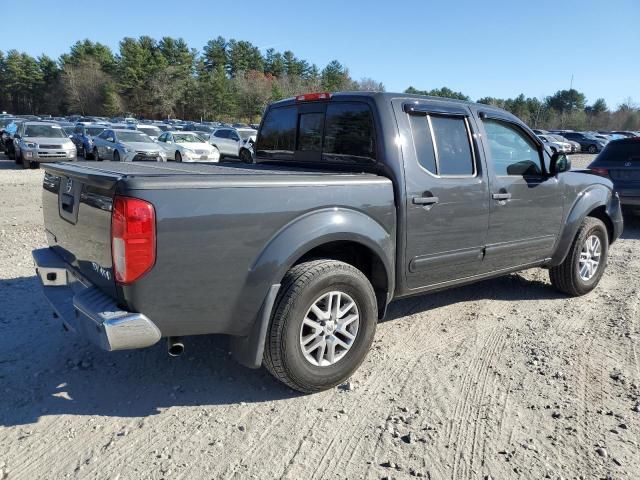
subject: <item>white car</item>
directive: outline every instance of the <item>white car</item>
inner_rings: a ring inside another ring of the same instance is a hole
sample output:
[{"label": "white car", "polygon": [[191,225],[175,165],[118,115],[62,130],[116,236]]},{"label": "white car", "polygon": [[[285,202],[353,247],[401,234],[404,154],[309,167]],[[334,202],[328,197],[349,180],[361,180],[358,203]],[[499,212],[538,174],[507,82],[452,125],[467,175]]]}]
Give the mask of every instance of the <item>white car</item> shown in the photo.
[{"label": "white car", "polygon": [[220,152],[209,144],[195,132],[175,131],[163,133],[158,139],[158,144],[162,146],[166,152],[168,160],[174,160],[178,162],[218,162],[220,159]]},{"label": "white car", "polygon": [[551,137],[546,135],[538,135],[538,139],[539,138],[554,152],[567,153],[571,153],[572,149],[571,144],[564,142],[558,141]]},{"label": "white car", "polygon": [[239,158],[244,161],[250,163],[250,156],[246,156],[249,146],[249,142],[254,143],[258,132],[254,129],[242,128],[221,127],[214,130],[209,137],[209,143],[219,151],[221,157],[228,157]]}]

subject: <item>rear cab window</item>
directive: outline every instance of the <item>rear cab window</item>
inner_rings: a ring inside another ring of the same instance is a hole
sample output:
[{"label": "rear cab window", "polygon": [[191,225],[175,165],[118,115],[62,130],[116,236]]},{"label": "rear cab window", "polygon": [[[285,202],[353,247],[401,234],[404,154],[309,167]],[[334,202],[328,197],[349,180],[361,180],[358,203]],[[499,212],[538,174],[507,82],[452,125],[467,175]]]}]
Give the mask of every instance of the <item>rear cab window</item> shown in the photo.
[{"label": "rear cab window", "polygon": [[272,108],[267,112],[258,136],[256,148],[257,161],[289,161],[305,163],[314,162],[325,164],[374,164],[376,160],[376,148],[375,131],[372,112],[367,103],[355,101],[334,101],[330,102],[311,102]]}]

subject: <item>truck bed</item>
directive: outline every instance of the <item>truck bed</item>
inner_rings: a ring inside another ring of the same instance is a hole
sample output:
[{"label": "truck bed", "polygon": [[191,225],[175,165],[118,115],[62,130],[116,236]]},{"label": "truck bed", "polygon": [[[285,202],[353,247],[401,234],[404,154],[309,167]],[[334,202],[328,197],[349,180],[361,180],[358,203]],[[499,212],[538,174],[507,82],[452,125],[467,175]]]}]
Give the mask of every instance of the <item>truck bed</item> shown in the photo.
[{"label": "truck bed", "polygon": [[[244,335],[252,324],[269,286],[260,275],[276,266],[270,258],[280,241],[286,241],[292,255],[301,254],[280,233],[292,225],[306,225],[302,220],[314,214],[331,215],[338,219],[366,217],[394,238],[396,222],[393,188],[390,179],[368,173],[345,173],[267,165],[163,163],[73,162],[46,165],[43,193],[45,226],[50,247],[80,275],[129,311],[145,313],[161,331],[163,336],[214,333]],[[116,195],[140,198],[154,204],[156,219],[156,264],[144,277],[130,285],[118,285],[113,278],[111,252],[111,204]],[[300,227],[299,238],[321,236],[311,227]],[[345,234],[354,227],[344,224]],[[388,254],[394,256],[393,245]]]}]

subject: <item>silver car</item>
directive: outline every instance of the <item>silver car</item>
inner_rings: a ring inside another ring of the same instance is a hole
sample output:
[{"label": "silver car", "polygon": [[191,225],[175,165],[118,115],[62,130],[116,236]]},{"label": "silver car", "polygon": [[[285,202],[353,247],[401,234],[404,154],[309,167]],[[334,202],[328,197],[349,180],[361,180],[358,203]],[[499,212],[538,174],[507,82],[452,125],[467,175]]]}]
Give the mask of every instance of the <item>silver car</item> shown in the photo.
[{"label": "silver car", "polygon": [[75,145],[69,138],[61,126],[55,123],[47,122],[27,121],[20,125],[14,136],[14,140],[15,158],[18,163],[22,162],[24,168],[37,168],[41,162],[48,162],[66,160],[74,160],[77,154]]},{"label": "silver car", "polygon": [[240,158],[240,153],[242,148],[247,141],[251,139],[255,140],[257,131],[253,129],[241,129],[222,127],[214,130],[209,137],[209,143],[219,150],[220,154],[220,158],[227,157],[231,157]]},{"label": "silver car", "polygon": [[97,161],[104,160],[123,161],[127,162],[138,161],[158,161],[162,162],[166,161],[166,154],[163,148],[162,148],[147,135],[137,130],[125,129],[107,129],[93,139],[93,156]]},{"label": "silver car", "polygon": [[136,128],[143,133],[144,133],[154,140],[157,140],[163,132],[161,129],[154,125],[146,124],[138,124]]}]

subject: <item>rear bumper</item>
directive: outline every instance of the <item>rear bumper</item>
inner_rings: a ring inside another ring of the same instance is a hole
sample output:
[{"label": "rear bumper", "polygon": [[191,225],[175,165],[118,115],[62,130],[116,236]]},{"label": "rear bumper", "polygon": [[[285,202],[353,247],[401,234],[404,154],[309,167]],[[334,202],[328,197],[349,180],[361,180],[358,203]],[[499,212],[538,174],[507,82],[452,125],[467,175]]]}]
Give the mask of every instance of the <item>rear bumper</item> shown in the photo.
[{"label": "rear bumper", "polygon": [[158,342],[162,335],[157,326],[143,314],[125,311],[119,308],[113,299],[80,277],[49,247],[32,251],[38,276],[42,284],[45,296],[56,313],[67,327],[103,349],[109,351],[142,348],[150,346]]}]

